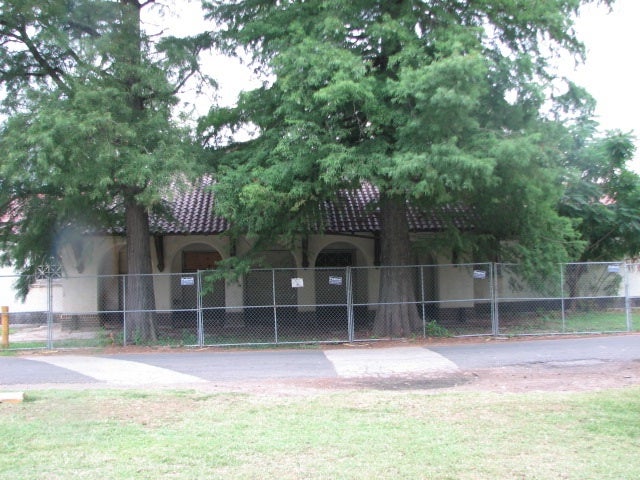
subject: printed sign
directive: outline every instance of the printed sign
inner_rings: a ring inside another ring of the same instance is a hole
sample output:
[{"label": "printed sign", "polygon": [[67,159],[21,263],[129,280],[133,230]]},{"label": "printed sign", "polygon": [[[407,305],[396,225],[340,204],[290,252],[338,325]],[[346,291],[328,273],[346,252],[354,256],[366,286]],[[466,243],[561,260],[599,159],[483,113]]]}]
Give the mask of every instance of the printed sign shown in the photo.
[{"label": "printed sign", "polygon": [[608,272],[611,273],[619,273],[620,267],[619,265],[608,265]]},{"label": "printed sign", "polygon": [[486,271],[480,270],[474,270],[473,273],[473,278],[476,279],[485,279],[486,277]]},{"label": "printed sign", "polygon": [[329,284],[332,285],[342,285],[342,277],[336,276],[330,276],[329,279]]},{"label": "printed sign", "polygon": [[301,288],[305,285],[304,284],[303,278],[292,278],[291,280],[291,284],[292,288]]},{"label": "printed sign", "polygon": [[181,277],[180,284],[183,286],[191,286],[195,284],[195,280],[194,277]]}]

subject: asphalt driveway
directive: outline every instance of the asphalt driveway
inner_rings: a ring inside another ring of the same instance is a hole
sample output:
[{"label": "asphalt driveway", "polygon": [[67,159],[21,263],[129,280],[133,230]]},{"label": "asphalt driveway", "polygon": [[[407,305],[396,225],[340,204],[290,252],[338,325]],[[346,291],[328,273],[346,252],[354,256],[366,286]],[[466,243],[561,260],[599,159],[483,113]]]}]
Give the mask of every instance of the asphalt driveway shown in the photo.
[{"label": "asphalt driveway", "polygon": [[479,338],[475,341],[427,346],[409,343],[380,348],[374,345],[353,345],[335,346],[327,349],[236,351],[205,350],[184,352],[169,351],[145,353],[122,353],[113,355],[89,354],[79,352],[0,357],[0,390],[28,386],[36,388],[43,385],[161,386],[193,385],[210,383],[286,379],[336,379],[379,378],[426,374],[433,375],[449,375],[472,369],[534,364],[587,364],[591,362],[629,362],[640,361],[640,334],[627,335],[525,340],[502,340]]}]

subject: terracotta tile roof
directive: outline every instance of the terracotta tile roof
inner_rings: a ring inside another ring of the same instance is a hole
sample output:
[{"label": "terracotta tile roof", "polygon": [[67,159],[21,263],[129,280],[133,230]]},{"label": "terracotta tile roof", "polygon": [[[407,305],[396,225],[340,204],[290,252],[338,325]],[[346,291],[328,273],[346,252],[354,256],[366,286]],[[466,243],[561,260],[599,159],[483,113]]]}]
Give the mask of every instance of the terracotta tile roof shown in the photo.
[{"label": "terracotta tile roof", "polygon": [[172,193],[173,198],[169,201],[163,214],[153,215],[150,219],[152,233],[159,234],[220,234],[227,230],[230,225],[224,218],[214,215],[214,197],[211,188],[213,181],[210,176],[205,176],[197,183],[183,191],[176,188]]},{"label": "terracotta tile roof", "polygon": [[[324,232],[329,233],[342,233],[373,232],[381,230],[378,215],[379,210],[375,205],[380,196],[377,187],[365,182],[358,190],[341,190],[334,200],[322,202],[321,207],[322,217],[324,221]],[[415,232],[436,232],[444,230],[449,224],[464,230],[470,230],[474,228],[473,214],[468,208],[450,205],[429,211],[424,211],[409,204],[407,211],[407,215],[410,231]]]},{"label": "terracotta tile roof", "polygon": [[[206,176],[185,191],[174,191],[173,200],[167,203],[166,213],[153,215],[151,219],[151,231],[156,234],[220,234],[227,230],[229,225],[225,219],[214,215],[214,198],[211,188],[213,181],[211,177]],[[323,225],[315,230],[321,229],[326,233],[344,233],[375,232],[380,230],[377,208],[375,204],[379,196],[378,188],[368,183],[363,183],[359,189],[339,191],[334,200],[322,202],[319,207]],[[474,229],[473,216],[469,209],[458,206],[447,206],[428,212],[409,206],[407,213],[410,230],[414,232],[441,232],[449,223],[463,230]]]}]

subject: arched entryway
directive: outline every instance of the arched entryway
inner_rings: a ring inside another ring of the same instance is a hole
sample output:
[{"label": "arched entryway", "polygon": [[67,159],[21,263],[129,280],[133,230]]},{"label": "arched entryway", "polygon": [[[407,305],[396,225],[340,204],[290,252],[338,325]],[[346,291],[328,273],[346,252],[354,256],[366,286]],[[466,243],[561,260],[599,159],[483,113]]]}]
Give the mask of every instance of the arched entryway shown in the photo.
[{"label": "arched entryway", "polygon": [[126,250],[124,246],[120,246],[109,250],[102,258],[98,266],[97,293],[97,304],[101,325],[113,328],[121,326],[123,321],[124,299],[124,285],[123,276],[127,274],[127,267]]},{"label": "arched entryway", "polygon": [[415,268],[414,273],[414,289],[416,302],[419,302],[419,315],[427,321],[436,320],[438,317],[438,293],[438,267],[437,262],[434,256],[426,252],[422,252],[416,259],[416,265],[421,265]]},{"label": "arched entryway", "polygon": [[296,265],[294,255],[289,250],[272,250],[261,253],[260,268],[253,269],[244,277],[243,299],[245,307],[244,312],[245,325],[271,325],[274,321],[274,294],[276,307],[275,314],[279,321],[285,321],[295,317],[297,310],[297,291],[291,284],[291,279],[294,275]]},{"label": "arched entryway", "polygon": [[180,273],[172,275],[171,290],[172,324],[174,328],[192,328],[196,326],[198,306],[198,286],[201,286],[203,317],[205,326],[223,325],[225,316],[225,283],[223,279],[214,280],[207,273],[216,269],[217,264],[222,258],[221,254],[215,249],[205,243],[196,243],[185,246],[174,258],[172,264],[172,271]]},{"label": "arched entryway", "polygon": [[[315,262],[315,296],[317,305],[316,312],[317,321],[320,326],[324,324],[346,326],[347,320],[347,269],[351,267],[360,267],[365,265],[364,256],[358,248],[347,242],[335,242],[322,249],[317,256]],[[367,323],[369,316],[367,312],[368,280],[369,270],[359,268],[351,268],[350,273],[351,277],[352,299],[353,304],[361,304],[354,307],[354,318],[357,324]]]}]

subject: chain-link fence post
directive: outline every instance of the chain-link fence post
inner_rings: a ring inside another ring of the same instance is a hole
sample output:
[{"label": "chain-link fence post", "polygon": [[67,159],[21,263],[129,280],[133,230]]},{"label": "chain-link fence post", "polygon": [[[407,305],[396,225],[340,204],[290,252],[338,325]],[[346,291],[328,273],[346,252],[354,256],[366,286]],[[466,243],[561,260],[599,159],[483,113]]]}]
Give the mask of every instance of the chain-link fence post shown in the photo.
[{"label": "chain-link fence post", "polygon": [[196,273],[196,306],[197,314],[196,312],[197,324],[197,342],[199,347],[203,347],[205,342],[204,333],[203,308],[202,275],[203,271],[199,269]]},{"label": "chain-link fence post", "polygon": [[51,350],[53,347],[53,299],[52,278],[52,274],[49,269],[47,272],[47,336],[47,348]]},{"label": "chain-link fence post", "polygon": [[626,320],[627,332],[631,332],[632,328],[631,309],[630,289],[629,280],[629,265],[625,263],[624,276],[624,284],[625,306],[625,312]]},{"label": "chain-link fence post", "polygon": [[424,272],[424,266],[421,266],[419,272],[420,270],[420,290],[421,294],[420,296],[421,308],[421,312],[423,331],[423,338],[426,338],[426,314],[425,295]]},{"label": "chain-link fence post", "polygon": [[499,335],[500,330],[498,312],[498,276],[497,272],[498,268],[498,264],[494,263],[489,264],[490,278],[489,288],[490,306],[490,310],[492,334],[495,336]]},{"label": "chain-link fence post", "polygon": [[348,334],[348,341],[353,343],[355,334],[354,316],[353,307],[353,296],[352,275],[352,271],[351,267],[346,267],[345,277],[346,291],[347,312]]},{"label": "chain-link fence post", "polygon": [[274,330],[274,338],[276,345],[279,341],[278,336],[278,320],[277,309],[276,288],[276,284],[275,269],[270,270],[272,274],[271,278],[272,286],[272,302],[273,308]]},{"label": "chain-link fence post", "polygon": [[51,350],[53,347],[53,329],[54,325],[53,304],[53,278],[60,278],[62,275],[62,268],[53,258],[50,263],[44,264],[37,268],[37,278],[44,278],[46,281],[47,315],[47,348]]},{"label": "chain-link fence post", "polygon": [[122,275],[121,279],[122,285],[122,307],[123,329],[123,346],[127,346],[128,327],[127,324],[127,298],[126,294],[127,290],[127,285],[126,281],[127,279],[127,275]]},{"label": "chain-link fence post", "polygon": [[564,288],[565,282],[564,274],[565,270],[565,264],[559,264],[560,272],[560,285],[561,307],[561,315],[562,333],[565,333],[566,329],[566,320],[565,297],[565,292]]}]

